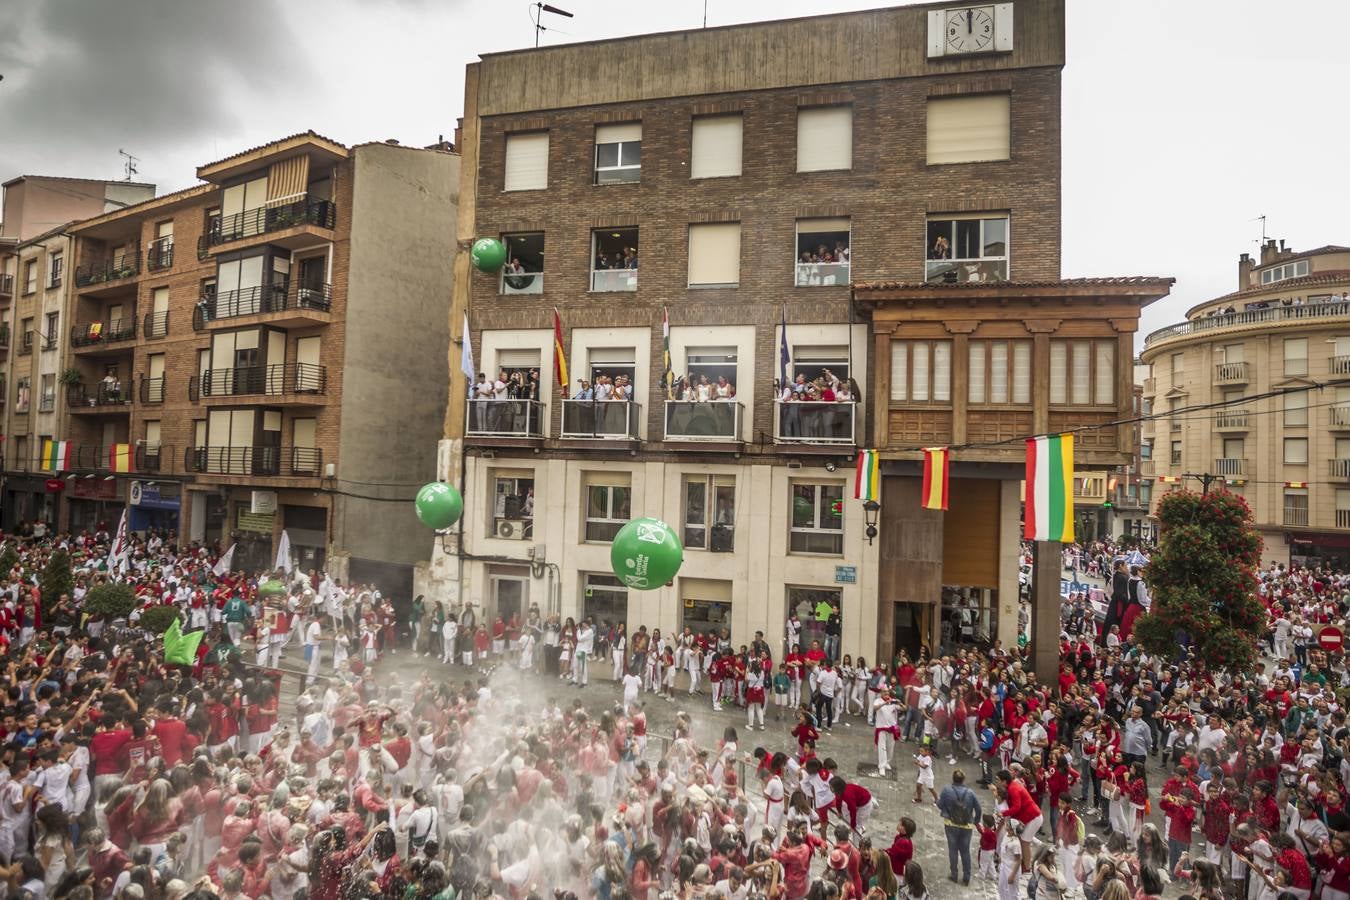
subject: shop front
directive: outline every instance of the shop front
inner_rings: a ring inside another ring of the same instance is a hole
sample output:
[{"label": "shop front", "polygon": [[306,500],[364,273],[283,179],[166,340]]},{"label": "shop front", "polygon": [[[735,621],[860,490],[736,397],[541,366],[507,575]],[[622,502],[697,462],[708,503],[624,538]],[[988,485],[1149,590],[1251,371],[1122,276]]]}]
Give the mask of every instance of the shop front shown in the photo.
[{"label": "shop front", "polygon": [[134,532],[143,534],[153,530],[164,536],[178,536],[182,498],[182,486],[175,482],[164,482],[133,480],[128,483],[129,528]]},{"label": "shop front", "polygon": [[324,570],[326,558],[328,509],[323,507],[283,504],[282,509],[283,527],[289,537],[294,563],[304,572]]},{"label": "shop front", "polygon": [[49,479],[37,476],[11,475],[6,477],[2,520],[5,532],[18,532],[25,526],[30,527],[35,521],[52,522],[56,511],[60,492],[64,486],[60,479]]},{"label": "shop front", "polygon": [[106,530],[110,533],[115,530],[126,506],[127,482],[116,478],[109,480],[101,475],[67,478],[65,492],[68,499],[69,516],[67,522],[68,529],[73,532]]}]

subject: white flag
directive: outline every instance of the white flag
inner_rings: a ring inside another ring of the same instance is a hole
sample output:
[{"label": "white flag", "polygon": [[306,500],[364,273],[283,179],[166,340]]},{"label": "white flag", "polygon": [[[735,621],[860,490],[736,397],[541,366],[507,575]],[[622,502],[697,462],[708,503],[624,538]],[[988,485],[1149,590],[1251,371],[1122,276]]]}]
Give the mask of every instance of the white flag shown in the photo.
[{"label": "white flag", "polygon": [[232,543],[229,547],[222,555],[212,569],[213,574],[218,577],[223,577],[229,574],[232,568],[232,562],[236,547],[236,544]]},{"label": "white flag", "polygon": [[468,384],[472,385],[475,377],[475,371],[470,334],[469,321],[466,311],[461,339],[462,348],[461,369],[466,377]]},{"label": "white flag", "polygon": [[274,569],[284,569],[288,576],[293,571],[293,564],[291,558],[291,549],[290,540],[287,532],[283,530],[280,538],[276,560]]},{"label": "white flag", "polygon": [[116,572],[120,566],[124,571],[129,565],[128,511],[124,507],[119,524],[114,536],[107,561],[107,567],[109,574]]}]

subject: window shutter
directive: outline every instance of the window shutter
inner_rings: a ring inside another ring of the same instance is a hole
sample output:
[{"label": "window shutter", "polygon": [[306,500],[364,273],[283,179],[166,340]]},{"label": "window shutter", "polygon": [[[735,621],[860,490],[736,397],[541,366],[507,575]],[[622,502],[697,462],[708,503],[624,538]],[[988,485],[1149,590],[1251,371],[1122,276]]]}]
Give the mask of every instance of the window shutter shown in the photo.
[{"label": "window shutter", "polygon": [[1090,402],[1091,390],[1091,344],[1087,341],[1072,341],[1071,346],[1071,402],[1075,404],[1086,404]]},{"label": "window shutter", "polygon": [[930,390],[929,345],[923,342],[916,342],[912,345],[913,355],[913,378],[912,399],[916,401],[928,402]]},{"label": "window shutter", "polygon": [[891,341],[891,400],[901,402],[908,401],[908,344],[903,341]]},{"label": "window shutter", "polygon": [[1055,404],[1063,404],[1067,402],[1067,345],[1062,341],[1053,341],[1050,348],[1050,403]]},{"label": "window shutter", "polygon": [[498,368],[505,368],[510,369],[540,367],[540,351],[536,349],[501,349],[497,351],[497,360]]},{"label": "window shutter", "polygon": [[1114,403],[1114,383],[1115,379],[1114,358],[1114,345],[1105,341],[1100,341],[1095,344],[1096,360],[1096,376],[1094,402],[1100,405],[1108,405]]},{"label": "window shutter", "polygon": [[690,225],[689,233],[688,284],[693,285],[735,285],[739,283],[739,265],[741,228],[740,223],[707,223]]},{"label": "window shutter", "polygon": [[940,164],[1003,160],[1010,159],[1010,99],[1008,93],[976,96],[929,98],[927,113],[927,164]]},{"label": "window shutter", "polygon": [[640,122],[630,123],[600,125],[596,127],[595,138],[596,144],[607,144],[642,140],[642,126]]},{"label": "window shutter", "polygon": [[976,341],[969,343],[969,370],[968,374],[969,388],[968,401],[974,404],[982,404],[986,402],[986,346],[983,342]]},{"label": "window shutter", "polygon": [[1032,348],[1029,341],[1015,341],[1013,347],[1012,402],[1020,404],[1031,403],[1031,362]]},{"label": "window shutter", "polygon": [[990,403],[1003,404],[1008,403],[1008,342],[999,341],[991,344],[990,349]]},{"label": "window shutter", "polygon": [[797,172],[840,170],[852,169],[852,144],[853,110],[851,105],[798,109]]},{"label": "window shutter", "polygon": [[742,174],[743,121],[742,115],[695,117],[692,129],[691,178],[704,178],[738,176]]},{"label": "window shutter", "polygon": [[947,341],[935,342],[933,349],[934,366],[933,387],[933,401],[938,402],[951,402],[951,343]]},{"label": "window shutter", "polygon": [[507,135],[505,164],[504,187],[506,191],[547,189],[549,137],[548,131],[523,134]]}]

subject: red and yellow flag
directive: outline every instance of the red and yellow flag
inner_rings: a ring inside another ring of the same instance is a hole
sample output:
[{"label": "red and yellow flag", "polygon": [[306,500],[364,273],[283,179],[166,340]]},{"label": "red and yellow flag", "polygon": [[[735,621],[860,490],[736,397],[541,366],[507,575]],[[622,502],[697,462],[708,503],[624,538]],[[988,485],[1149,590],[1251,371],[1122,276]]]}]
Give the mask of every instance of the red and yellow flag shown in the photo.
[{"label": "red and yellow flag", "polygon": [[115,473],[131,473],[133,469],[133,462],[134,458],[132,445],[128,443],[110,444],[109,453],[108,468]]},{"label": "red and yellow flag", "polygon": [[948,510],[949,448],[943,447],[922,449],[924,463],[921,502],[924,509]]},{"label": "red and yellow flag", "polygon": [[562,325],[559,311],[555,306],[553,310],[554,318],[554,342],[553,355],[555,379],[563,397],[569,396],[569,377],[563,342],[564,338]]}]

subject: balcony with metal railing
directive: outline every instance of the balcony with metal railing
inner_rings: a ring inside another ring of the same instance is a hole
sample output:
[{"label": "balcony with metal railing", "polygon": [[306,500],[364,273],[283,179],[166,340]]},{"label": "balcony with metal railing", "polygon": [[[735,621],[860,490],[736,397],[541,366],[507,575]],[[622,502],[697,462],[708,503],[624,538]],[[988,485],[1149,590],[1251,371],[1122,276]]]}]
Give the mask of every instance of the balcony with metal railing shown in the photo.
[{"label": "balcony with metal railing", "polygon": [[619,400],[573,400],[562,400],[562,415],[561,438],[569,439],[640,440],[641,403]]},{"label": "balcony with metal railing", "polygon": [[1337,431],[1350,430],[1350,403],[1336,404],[1329,407],[1330,419],[1330,428]]},{"label": "balcony with metal railing", "polygon": [[1200,317],[1153,331],[1144,340],[1146,350],[1173,340],[1201,334],[1221,334],[1270,326],[1294,326],[1300,323],[1314,324],[1340,318],[1350,319],[1350,302],[1342,301],[1286,306],[1282,305],[1220,315]]},{"label": "balcony with metal railing", "polygon": [[0,273],[0,298],[8,299],[12,298],[14,285],[14,276],[10,274]]},{"label": "balcony with metal railing", "polygon": [[849,402],[809,401],[775,401],[775,442],[785,444],[854,445],[855,437],[857,404]]},{"label": "balcony with metal railing", "polygon": [[323,474],[323,457],[321,448],[303,447],[291,447],[288,454],[290,465],[289,474],[293,476],[319,476]]},{"label": "balcony with metal railing", "polygon": [[1244,384],[1248,383],[1250,379],[1250,365],[1245,362],[1226,362],[1215,365],[1215,383],[1221,385]]},{"label": "balcony with metal railing", "polygon": [[280,474],[280,448],[275,446],[251,445],[247,446],[198,446],[186,448],[184,458],[184,470],[189,473],[220,475],[259,476],[276,476]]},{"label": "balcony with metal railing", "polygon": [[1215,419],[1215,430],[1220,431],[1246,431],[1249,427],[1248,421],[1249,409],[1245,407],[1229,407],[1218,413]]},{"label": "balcony with metal railing", "polygon": [[21,340],[17,355],[28,355],[32,353],[36,335],[34,331],[28,330],[21,335]]},{"label": "balcony with metal railing", "polygon": [[103,321],[73,325],[70,332],[72,348],[78,353],[93,355],[109,352],[125,352],[131,348],[115,346],[136,339],[136,320],[134,315]]},{"label": "balcony with metal railing", "polygon": [[284,281],[279,283],[219,292],[211,290],[203,294],[194,308],[194,330],[202,330],[216,326],[234,328],[249,324],[269,324],[298,327],[329,323],[331,319],[331,286],[327,284],[303,285]]},{"label": "balcony with metal railing", "polygon": [[141,272],[141,252],[137,249],[92,260],[76,269],[75,279],[76,287],[84,294],[93,296],[103,293],[112,293],[127,288]]},{"label": "balcony with metal railing", "polygon": [[547,432],[547,424],[544,420],[545,409],[541,402],[521,399],[473,399],[468,403],[467,435],[482,437],[527,438],[543,438]]},{"label": "balcony with metal railing", "polygon": [[1289,526],[1307,526],[1309,522],[1309,511],[1307,505],[1285,503],[1283,510],[1283,524]]},{"label": "balcony with metal railing", "polygon": [[1350,481],[1350,459],[1342,459],[1334,458],[1329,460],[1329,476],[1331,480],[1340,481]]},{"label": "balcony with metal railing", "polygon": [[706,402],[667,400],[664,405],[664,430],[665,440],[671,442],[738,442],[742,440],[743,404],[730,400],[722,400]]},{"label": "balcony with metal railing", "polygon": [[169,317],[168,310],[160,312],[154,312],[146,314],[143,319],[143,336],[148,339],[153,339],[166,337],[168,333]]},{"label": "balcony with metal railing", "polygon": [[162,271],[172,267],[174,256],[174,242],[172,238],[161,238],[151,242],[147,250],[146,257],[146,271],[151,272]]},{"label": "balcony with metal railing", "polygon": [[100,381],[92,384],[81,382],[66,384],[67,406],[69,412],[76,415],[127,414],[132,403],[131,392],[119,382],[108,383]]},{"label": "balcony with metal railing", "polygon": [[1225,457],[1214,459],[1214,465],[1213,474],[1228,476],[1242,476],[1246,474],[1246,462],[1245,458],[1233,458]]},{"label": "balcony with metal railing", "polygon": [[[303,244],[305,234],[330,240],[336,224],[336,208],[333,201],[307,196],[288,202],[245,210],[238,213],[211,219],[208,228],[207,238],[209,247],[214,248],[250,239],[296,230]],[[268,241],[288,246],[286,238],[272,237]]]},{"label": "balcony with metal railing", "polygon": [[1335,509],[1335,523],[1337,528],[1346,529],[1350,529],[1350,509]]},{"label": "balcony with metal railing", "polygon": [[140,380],[139,389],[139,402],[146,405],[158,405],[164,403],[166,392],[166,376],[152,377],[143,376]]},{"label": "balcony with metal railing", "polygon": [[172,448],[159,443],[153,444],[141,442],[135,446],[134,461],[135,471],[139,473],[157,473],[163,471],[165,462],[172,459]]},{"label": "balcony with metal railing", "polygon": [[238,402],[237,397],[266,396],[268,403],[299,406],[323,404],[326,400],[326,366],[306,363],[277,364],[229,368],[209,369],[198,376],[193,376],[188,395],[194,400]]}]

